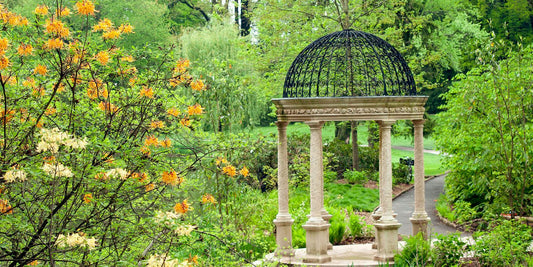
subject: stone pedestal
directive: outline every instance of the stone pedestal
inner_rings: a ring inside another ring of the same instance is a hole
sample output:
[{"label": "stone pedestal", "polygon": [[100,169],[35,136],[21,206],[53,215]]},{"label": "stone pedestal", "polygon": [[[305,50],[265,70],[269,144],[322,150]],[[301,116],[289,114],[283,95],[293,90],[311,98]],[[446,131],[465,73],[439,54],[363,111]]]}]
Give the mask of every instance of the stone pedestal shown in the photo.
[{"label": "stone pedestal", "polygon": [[376,238],[379,245],[377,251],[375,258],[375,260],[380,261],[393,261],[394,257],[398,250],[398,229],[400,228],[401,224],[396,221],[391,221],[387,222],[379,222],[374,224],[378,233]]},{"label": "stone pedestal", "polygon": [[292,247],[292,225],[294,221],[290,216],[282,216],[278,215],[274,221],[274,223],[276,226],[276,241],[277,247],[275,253],[276,256],[283,257],[290,257],[294,255],[294,251]]},{"label": "stone pedestal", "polygon": [[330,224],[326,223],[323,219],[318,220],[314,220],[311,218],[303,227],[306,231],[306,254],[302,262],[309,263],[325,263],[331,261],[331,256],[327,255],[328,246],[329,240],[329,230]]},{"label": "stone pedestal", "polygon": [[[420,232],[424,233],[423,234],[424,239],[426,240],[429,238],[428,223],[430,222],[430,218],[429,218],[426,213],[425,215],[418,217],[420,218],[412,217],[410,219],[412,226],[412,231],[413,235],[417,235]],[[417,215],[412,215],[415,216]]]}]

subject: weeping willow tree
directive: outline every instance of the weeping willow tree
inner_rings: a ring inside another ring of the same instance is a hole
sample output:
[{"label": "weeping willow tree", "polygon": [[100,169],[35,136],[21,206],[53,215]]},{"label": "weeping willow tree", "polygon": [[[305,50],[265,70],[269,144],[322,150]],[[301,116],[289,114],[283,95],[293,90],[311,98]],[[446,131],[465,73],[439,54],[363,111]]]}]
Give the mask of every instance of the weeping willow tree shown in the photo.
[{"label": "weeping willow tree", "polygon": [[261,116],[267,113],[268,108],[266,96],[254,83],[256,72],[252,65],[245,57],[245,47],[247,39],[239,35],[239,31],[233,23],[228,21],[216,21],[212,20],[206,27],[199,29],[190,29],[184,32],[180,38],[182,56],[191,60],[192,68],[196,74],[202,77],[207,86],[207,91],[197,98],[198,103],[208,111],[203,126],[204,130],[215,131],[231,131],[258,125],[260,121]]}]

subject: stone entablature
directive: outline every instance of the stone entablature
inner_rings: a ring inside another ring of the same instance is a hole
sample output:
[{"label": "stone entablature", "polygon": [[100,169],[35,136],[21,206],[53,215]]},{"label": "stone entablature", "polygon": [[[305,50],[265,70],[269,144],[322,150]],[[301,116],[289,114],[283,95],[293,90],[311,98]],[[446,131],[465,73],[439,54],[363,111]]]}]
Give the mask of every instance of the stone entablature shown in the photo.
[{"label": "stone entablature", "polygon": [[290,122],[297,121],[303,122],[308,121],[340,121],[389,120],[422,120],[425,110],[424,106],[427,100],[428,96],[377,96],[375,97],[327,97],[305,98],[292,98],[274,99],[272,100],[277,109],[277,113],[278,121],[286,121]]}]

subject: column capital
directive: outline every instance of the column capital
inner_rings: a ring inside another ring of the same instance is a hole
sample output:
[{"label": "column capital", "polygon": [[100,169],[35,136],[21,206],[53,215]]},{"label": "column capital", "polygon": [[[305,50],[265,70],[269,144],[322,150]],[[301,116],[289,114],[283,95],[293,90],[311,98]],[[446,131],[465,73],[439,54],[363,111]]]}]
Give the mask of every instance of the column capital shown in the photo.
[{"label": "column capital", "polygon": [[412,120],[413,123],[415,127],[419,127],[423,126],[426,120],[424,119],[420,119],[422,120]]},{"label": "column capital", "polygon": [[278,128],[286,128],[289,122],[287,121],[276,121],[275,123]]},{"label": "column capital", "polygon": [[308,121],[306,122],[305,122],[311,129],[322,128],[322,127],[324,123],[324,121]]},{"label": "column capital", "polygon": [[382,120],[378,121],[378,123],[380,126],[381,127],[389,128],[397,121],[395,120]]}]

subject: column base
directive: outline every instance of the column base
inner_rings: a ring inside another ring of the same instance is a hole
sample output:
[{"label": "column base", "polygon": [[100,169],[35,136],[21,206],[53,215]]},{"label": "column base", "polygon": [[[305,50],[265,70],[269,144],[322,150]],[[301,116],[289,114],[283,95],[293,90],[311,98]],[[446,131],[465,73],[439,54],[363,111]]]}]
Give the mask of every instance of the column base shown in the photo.
[{"label": "column base", "polygon": [[377,249],[377,253],[374,258],[378,261],[393,261],[394,257],[398,250],[398,230],[402,224],[395,222],[390,221],[388,222],[379,222],[374,224],[377,234],[376,238],[378,246]]},{"label": "column base", "polygon": [[302,226],[306,231],[306,254],[303,259],[303,262],[308,263],[325,263],[331,261],[331,256],[328,256],[327,254],[329,239],[329,230],[330,224],[329,224],[322,220],[318,220],[317,218],[311,218],[306,224]]},{"label": "column base", "polygon": [[276,241],[277,247],[275,253],[276,256],[289,257],[294,256],[294,250],[292,247],[292,225],[294,221],[289,215],[278,215],[274,222],[276,226]]},{"label": "column base", "polygon": [[426,215],[428,214],[412,214],[414,215],[410,219],[412,226],[412,235],[416,235],[420,232],[422,232],[422,234],[425,240],[428,240],[429,236],[429,234],[428,223],[432,220]]}]

